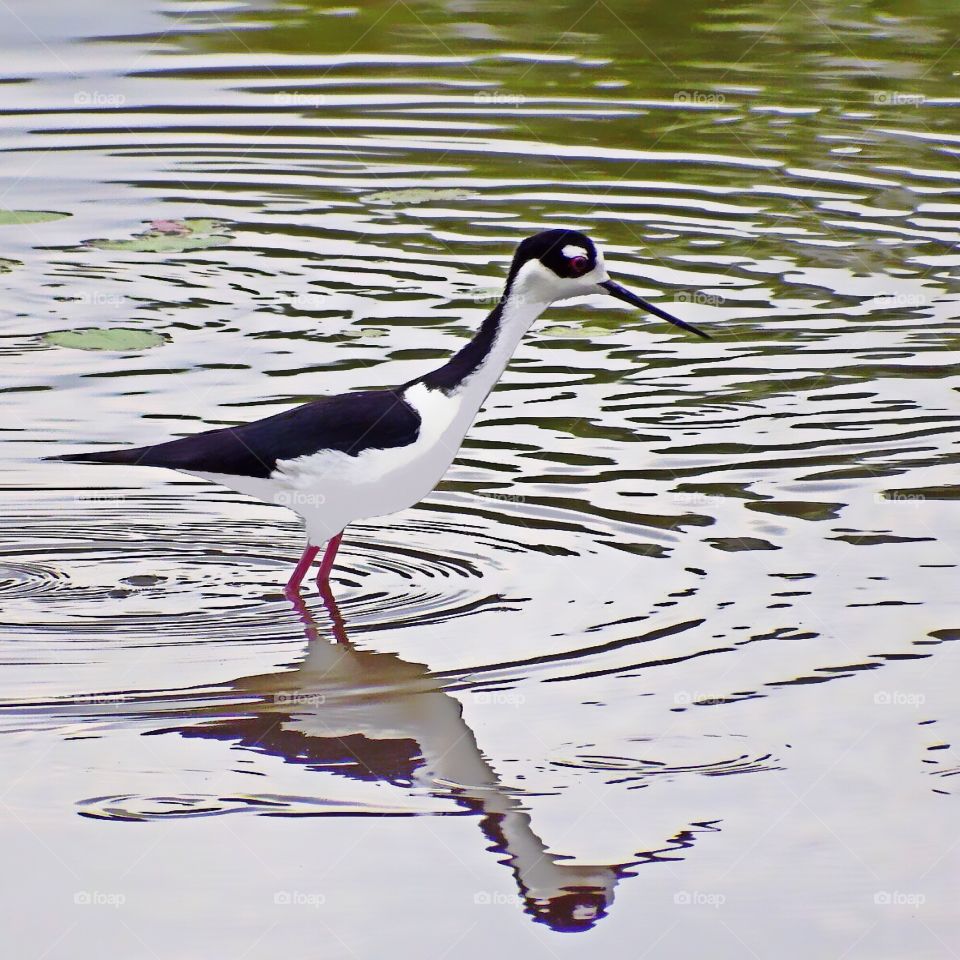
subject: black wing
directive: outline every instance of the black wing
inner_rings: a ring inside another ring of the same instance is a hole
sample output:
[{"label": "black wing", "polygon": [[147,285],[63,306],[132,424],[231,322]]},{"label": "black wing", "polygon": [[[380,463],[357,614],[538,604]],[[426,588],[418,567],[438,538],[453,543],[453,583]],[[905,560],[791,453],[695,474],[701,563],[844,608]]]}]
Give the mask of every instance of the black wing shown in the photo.
[{"label": "black wing", "polygon": [[50,457],[57,460],[146,465],[189,471],[268,478],[275,469],[278,460],[292,459],[326,450],[340,451],[355,457],[366,450],[406,446],[418,439],[420,415],[405,399],[400,390],[362,391],[326,397],[267,418],[236,427],[221,428],[151,446]]}]

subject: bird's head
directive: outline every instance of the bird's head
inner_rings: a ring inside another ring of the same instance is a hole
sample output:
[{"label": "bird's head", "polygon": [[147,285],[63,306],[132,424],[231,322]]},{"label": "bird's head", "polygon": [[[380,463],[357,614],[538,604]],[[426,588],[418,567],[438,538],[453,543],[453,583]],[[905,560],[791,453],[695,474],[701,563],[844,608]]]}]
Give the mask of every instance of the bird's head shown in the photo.
[{"label": "bird's head", "polygon": [[609,295],[646,311],[705,339],[711,339],[708,335],[637,296],[610,278],[605,267],[602,253],[593,241],[582,232],[568,229],[551,229],[529,236],[520,243],[514,256],[508,279],[508,295],[545,304],[580,296],[595,294]]}]

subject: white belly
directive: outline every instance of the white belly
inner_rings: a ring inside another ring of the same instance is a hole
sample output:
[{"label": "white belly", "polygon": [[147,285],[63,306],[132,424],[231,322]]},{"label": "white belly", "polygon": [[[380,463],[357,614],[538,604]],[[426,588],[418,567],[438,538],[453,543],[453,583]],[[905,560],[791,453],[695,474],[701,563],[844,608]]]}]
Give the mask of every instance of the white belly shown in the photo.
[{"label": "white belly", "polygon": [[320,545],[355,520],[387,515],[412,506],[432,491],[453,460],[476,411],[465,404],[463,397],[451,397],[418,385],[407,391],[406,398],[420,413],[421,421],[417,441],[401,447],[366,450],[355,456],[331,450],[277,463],[276,471],[268,478],[255,478],[199,472],[194,475],[272,504],[288,507],[305,519],[309,542]]}]

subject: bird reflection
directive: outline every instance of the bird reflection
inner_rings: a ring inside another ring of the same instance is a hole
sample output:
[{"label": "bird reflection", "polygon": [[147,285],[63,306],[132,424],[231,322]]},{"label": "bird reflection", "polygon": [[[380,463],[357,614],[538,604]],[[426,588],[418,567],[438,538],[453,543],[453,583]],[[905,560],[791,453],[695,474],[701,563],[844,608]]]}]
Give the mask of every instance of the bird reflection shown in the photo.
[{"label": "bird reflection", "polygon": [[638,853],[628,863],[592,865],[568,862],[570,858],[548,852],[519,796],[505,788],[480,750],[472,730],[464,720],[461,704],[423,664],[406,661],[395,654],[358,650],[350,641],[338,607],[328,588],[321,592],[332,627],[332,640],[325,638],[299,593],[287,594],[305,627],[308,643],[304,658],[292,671],[244,677],[229,684],[232,690],[256,698],[238,718],[233,707],[229,717],[177,730],[184,736],[222,739],[297,763],[353,778],[391,782],[398,786],[426,788],[433,796],[451,798],[480,816],[481,827],[493,850],[512,871],[524,909],[536,920],[562,932],[589,929],[610,910],[617,882],[639,864],[675,858],[677,851],[692,845],[698,832],[713,829],[707,824],[696,825],[667,840],[663,849]]}]

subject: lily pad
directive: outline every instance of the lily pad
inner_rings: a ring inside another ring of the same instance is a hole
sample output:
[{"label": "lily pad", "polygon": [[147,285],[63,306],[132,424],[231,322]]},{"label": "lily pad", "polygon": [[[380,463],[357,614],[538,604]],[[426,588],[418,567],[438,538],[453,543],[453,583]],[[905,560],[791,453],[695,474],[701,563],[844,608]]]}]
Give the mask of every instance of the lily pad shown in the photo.
[{"label": "lily pad", "polygon": [[149,331],[126,328],[87,328],[71,331],[56,331],[45,334],[44,339],[52,345],[85,350],[131,351],[148,349],[162,344],[167,341],[163,335]]},{"label": "lily pad", "polygon": [[388,335],[388,331],[382,328],[368,327],[362,327],[360,328],[348,328],[341,332],[340,335],[352,339],[367,339],[384,337]]},{"label": "lily pad", "polygon": [[0,225],[22,225],[46,222],[62,219],[70,216],[72,214],[53,211],[37,211],[0,209]]},{"label": "lily pad", "polygon": [[462,199],[476,195],[474,191],[456,188],[445,189],[413,188],[381,191],[367,195],[367,200],[376,203],[401,203],[416,204],[434,201]]},{"label": "lily pad", "polygon": [[584,338],[597,339],[611,336],[613,331],[607,327],[596,325],[584,325],[574,326],[552,325],[543,328],[540,332],[544,335],[564,339]]},{"label": "lily pad", "polygon": [[156,253],[177,253],[223,246],[233,240],[227,222],[205,218],[187,218],[182,220],[156,220],[151,222],[146,230],[127,240],[116,240],[98,239],[87,241],[87,245],[101,249]]},{"label": "lily pad", "polygon": [[174,220],[158,219],[150,222],[150,231],[163,234],[184,235],[188,235],[191,231],[191,227],[185,222],[181,220]]},{"label": "lily pad", "polygon": [[21,261],[10,259],[0,258],[0,274],[11,272],[14,268],[22,265]]}]

